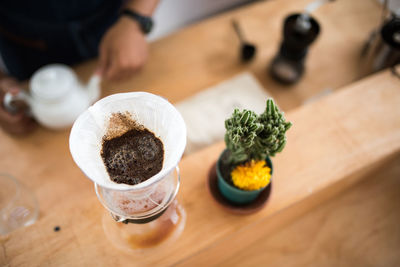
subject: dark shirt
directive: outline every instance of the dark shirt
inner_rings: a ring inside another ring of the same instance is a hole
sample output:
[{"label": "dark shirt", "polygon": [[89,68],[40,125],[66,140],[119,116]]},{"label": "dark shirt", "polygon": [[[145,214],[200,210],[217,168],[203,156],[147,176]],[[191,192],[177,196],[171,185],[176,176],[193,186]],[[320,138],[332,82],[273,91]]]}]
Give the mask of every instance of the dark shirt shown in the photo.
[{"label": "dark shirt", "polygon": [[55,22],[67,22],[89,17],[99,9],[107,0],[66,0],[68,1],[58,0],[2,0],[0,3],[0,10],[5,10],[11,14],[31,19],[36,21]]},{"label": "dark shirt", "polygon": [[9,74],[21,80],[28,78],[41,66],[53,63],[60,63],[72,65],[97,56],[99,43],[104,33],[118,18],[122,0],[4,0],[0,0],[0,52]]}]

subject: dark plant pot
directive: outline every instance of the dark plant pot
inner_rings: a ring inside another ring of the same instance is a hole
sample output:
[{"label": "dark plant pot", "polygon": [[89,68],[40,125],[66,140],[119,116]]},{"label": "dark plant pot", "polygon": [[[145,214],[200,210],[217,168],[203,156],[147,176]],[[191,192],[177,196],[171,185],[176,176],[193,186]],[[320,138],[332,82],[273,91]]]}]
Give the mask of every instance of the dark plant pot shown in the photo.
[{"label": "dark plant pot", "polygon": [[[221,154],[217,162],[216,169],[218,180],[218,187],[220,192],[226,199],[235,204],[246,204],[250,203],[256,199],[260,194],[264,190],[269,186],[270,186],[271,182],[266,186],[258,190],[254,190],[250,191],[242,190],[234,186],[227,182],[224,178],[221,169],[223,155],[229,151],[224,150]],[[267,156],[266,161],[268,166],[271,170],[271,178],[272,180],[273,168],[271,159]]]}]

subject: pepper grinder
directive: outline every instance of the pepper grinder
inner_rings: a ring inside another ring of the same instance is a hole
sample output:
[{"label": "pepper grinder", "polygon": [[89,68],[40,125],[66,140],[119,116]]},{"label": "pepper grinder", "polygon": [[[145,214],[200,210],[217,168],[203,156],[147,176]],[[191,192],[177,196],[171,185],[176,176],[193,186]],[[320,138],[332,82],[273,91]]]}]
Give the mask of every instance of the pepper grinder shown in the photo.
[{"label": "pepper grinder", "polygon": [[283,41],[282,41],[278,52],[272,61],[269,67],[269,71],[273,78],[284,84],[292,84],[297,82],[302,76],[305,70],[304,66],[309,47],[316,39],[320,31],[320,24],[309,14],[313,11],[325,3],[333,0],[317,0],[308,5],[303,13],[292,14],[286,17],[284,21],[283,34]]}]

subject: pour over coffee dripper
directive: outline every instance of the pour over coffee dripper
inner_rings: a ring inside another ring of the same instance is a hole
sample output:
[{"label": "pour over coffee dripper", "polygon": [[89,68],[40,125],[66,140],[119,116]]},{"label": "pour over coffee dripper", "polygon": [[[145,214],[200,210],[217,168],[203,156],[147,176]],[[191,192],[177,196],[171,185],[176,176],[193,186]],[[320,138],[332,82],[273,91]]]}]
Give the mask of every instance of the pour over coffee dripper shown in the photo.
[{"label": "pour over coffee dripper", "polygon": [[[100,201],[106,209],[110,212],[111,216],[107,214],[103,218],[104,229],[108,238],[119,248],[137,251],[156,247],[178,236],[183,229],[185,221],[185,213],[183,209],[177,202],[175,198],[179,188],[180,180],[178,165],[186,145],[186,127],[180,114],[169,102],[159,96],[142,92],[111,95],[97,102],[86,111],[80,115],[73,125],[70,136],[70,150],[75,162],[85,174],[89,178],[95,183],[95,190]],[[143,126],[152,132],[162,141],[164,148],[164,159],[163,166],[160,172],[145,181],[135,185],[119,184],[112,181],[107,172],[101,157],[101,151],[104,136],[110,132],[122,134],[131,129],[122,123],[109,123],[112,114],[127,114],[138,124]]]}]

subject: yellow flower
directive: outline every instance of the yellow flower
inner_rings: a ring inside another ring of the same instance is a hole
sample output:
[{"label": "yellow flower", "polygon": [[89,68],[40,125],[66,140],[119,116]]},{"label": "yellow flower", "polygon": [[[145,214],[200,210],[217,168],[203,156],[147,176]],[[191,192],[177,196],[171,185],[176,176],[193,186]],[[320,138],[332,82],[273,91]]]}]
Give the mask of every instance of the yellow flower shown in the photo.
[{"label": "yellow flower", "polygon": [[234,185],[239,188],[243,190],[251,191],[253,190],[257,190],[266,186],[270,183],[271,173],[270,175],[271,169],[266,165],[266,161],[262,160],[263,161],[256,161],[252,160],[241,165],[236,166],[234,170],[231,173],[232,180]]}]

